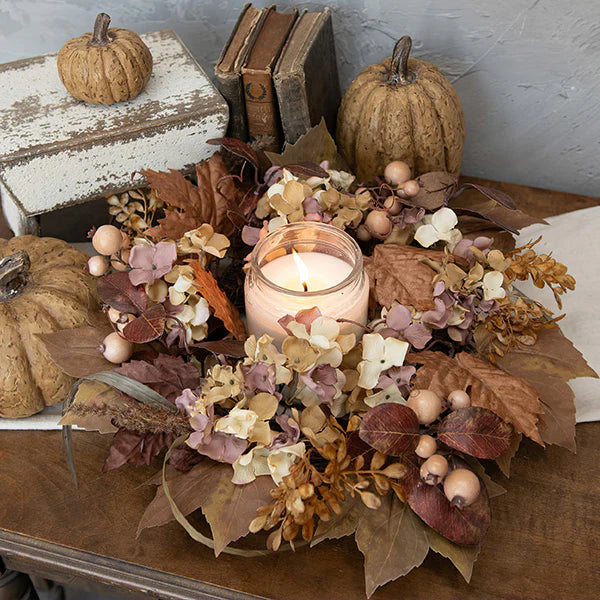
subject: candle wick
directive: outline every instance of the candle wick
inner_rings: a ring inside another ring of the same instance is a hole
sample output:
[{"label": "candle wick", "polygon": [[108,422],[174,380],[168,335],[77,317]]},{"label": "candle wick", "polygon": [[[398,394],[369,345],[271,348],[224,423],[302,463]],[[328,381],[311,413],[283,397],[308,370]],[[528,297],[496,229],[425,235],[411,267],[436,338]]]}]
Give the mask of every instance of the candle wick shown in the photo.
[{"label": "candle wick", "polygon": [[308,290],[308,286],[306,282],[302,282],[302,284],[304,292],[307,292]]}]

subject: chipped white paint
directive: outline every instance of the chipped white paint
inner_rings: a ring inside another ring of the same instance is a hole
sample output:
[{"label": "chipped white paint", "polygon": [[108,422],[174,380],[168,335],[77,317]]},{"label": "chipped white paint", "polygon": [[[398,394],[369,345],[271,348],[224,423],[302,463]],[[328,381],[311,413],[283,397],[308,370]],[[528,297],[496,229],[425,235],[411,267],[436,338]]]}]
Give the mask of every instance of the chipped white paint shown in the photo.
[{"label": "chipped white paint", "polygon": [[5,213],[12,228],[22,233],[29,226],[13,205],[17,204],[24,215],[35,215],[115,191],[129,188],[142,180],[138,174],[132,179],[131,174],[144,168],[163,170],[168,168],[185,169],[209,156],[215,149],[205,143],[207,139],[224,135],[228,108],[206,75],[172,31],[165,30],[141,36],[152,51],[154,62],[153,73],[147,88],[134,100],[109,106],[92,106],[76,100],[67,93],[57,75],[55,53],[32,60],[0,66],[0,165],[0,180],[4,188],[2,195]]}]

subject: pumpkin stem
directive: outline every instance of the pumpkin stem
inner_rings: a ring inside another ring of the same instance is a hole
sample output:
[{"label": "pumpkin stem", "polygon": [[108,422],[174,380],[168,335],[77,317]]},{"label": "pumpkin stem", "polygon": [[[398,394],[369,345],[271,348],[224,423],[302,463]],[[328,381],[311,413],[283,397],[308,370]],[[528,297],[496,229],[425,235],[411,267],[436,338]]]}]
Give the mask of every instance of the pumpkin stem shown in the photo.
[{"label": "pumpkin stem", "polygon": [[392,85],[406,85],[414,82],[414,73],[410,72],[408,68],[408,60],[412,44],[412,40],[410,36],[406,35],[399,39],[395,45],[392,56],[390,75],[388,81]]},{"label": "pumpkin stem", "polygon": [[0,260],[0,302],[8,301],[20,295],[27,283],[27,277],[30,264],[30,258],[25,250],[21,250]]},{"label": "pumpkin stem", "polygon": [[109,15],[105,13],[99,13],[96,18],[94,26],[93,34],[90,44],[97,46],[102,46],[107,45],[111,41],[107,33],[109,25],[111,20]]}]

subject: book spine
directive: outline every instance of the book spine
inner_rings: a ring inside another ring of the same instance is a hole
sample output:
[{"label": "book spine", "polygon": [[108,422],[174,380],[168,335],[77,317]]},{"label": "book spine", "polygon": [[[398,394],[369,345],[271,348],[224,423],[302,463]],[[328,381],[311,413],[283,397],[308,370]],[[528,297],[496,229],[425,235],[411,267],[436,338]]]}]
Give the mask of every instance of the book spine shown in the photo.
[{"label": "book spine", "polygon": [[279,109],[284,136],[286,143],[290,144],[294,143],[311,128],[310,114],[306,89],[305,75],[303,71],[299,71],[291,73],[278,75],[273,78]]},{"label": "book spine", "polygon": [[249,137],[254,138],[269,136],[274,139],[264,146],[266,150],[279,151],[281,144],[281,128],[279,120],[279,113],[270,70],[244,69],[242,78]]},{"label": "book spine", "polygon": [[227,132],[227,136],[236,138],[245,141],[248,139],[248,129],[245,104],[241,78],[240,74],[222,73],[216,72],[215,73],[217,81],[217,87],[227,102],[229,109],[229,122]]}]

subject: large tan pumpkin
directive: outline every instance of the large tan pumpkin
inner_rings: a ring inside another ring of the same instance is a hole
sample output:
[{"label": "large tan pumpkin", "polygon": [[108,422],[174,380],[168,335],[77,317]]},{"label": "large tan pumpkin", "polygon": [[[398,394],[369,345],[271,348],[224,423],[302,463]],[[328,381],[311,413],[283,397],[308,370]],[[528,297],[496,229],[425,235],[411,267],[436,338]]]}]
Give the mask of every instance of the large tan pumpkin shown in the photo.
[{"label": "large tan pumpkin", "polygon": [[65,398],[74,381],[54,364],[37,334],[52,332],[84,325],[92,299],[93,279],[86,272],[87,255],[58,239],[21,236],[6,240],[0,239],[0,417],[26,417],[40,411],[46,406],[59,403]]},{"label": "large tan pumpkin", "polygon": [[146,87],[152,72],[152,56],[147,46],[135,32],[118,28],[108,29],[110,18],[106,13],[100,13],[96,19],[93,33],[86,33],[79,37],[69,40],[59,51],[57,62],[58,72],[61,80],[69,92],[76,98],[92,104],[110,104],[135,98]]},{"label": "large tan pumpkin", "polygon": [[404,160],[413,168],[413,178],[425,172],[445,170],[452,173],[460,172],[465,134],[465,125],[461,102],[453,87],[434,64],[408,57],[412,44],[410,36],[405,36],[396,43],[392,57],[364,69],[351,84],[343,98],[338,114],[337,131],[338,148],[361,182],[374,183],[376,175],[383,175],[385,165],[394,160]]}]

